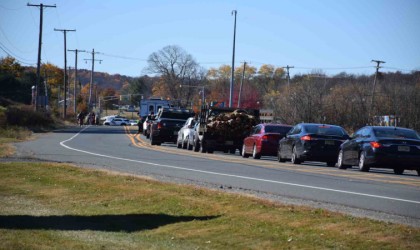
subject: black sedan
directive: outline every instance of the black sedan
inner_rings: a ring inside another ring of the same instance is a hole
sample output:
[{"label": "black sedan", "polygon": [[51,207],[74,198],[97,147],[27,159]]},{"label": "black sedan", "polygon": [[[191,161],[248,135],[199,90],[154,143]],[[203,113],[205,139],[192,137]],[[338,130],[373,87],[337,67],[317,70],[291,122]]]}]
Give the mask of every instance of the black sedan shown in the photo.
[{"label": "black sedan", "polygon": [[367,172],[373,167],[384,168],[389,168],[393,169],[395,174],[402,174],[405,169],[412,170],[417,170],[418,175],[420,175],[420,137],[414,130],[405,128],[392,127],[365,126],[354,133],[351,139],[342,144],[338,159],[338,167],[342,169],[355,165],[359,167],[359,170]]},{"label": "black sedan", "polygon": [[345,130],[340,126],[324,124],[304,123],[300,123],[293,127],[286,136],[279,141],[278,156],[278,162],[284,162],[289,159],[290,159],[293,164],[299,164],[305,161],[315,161],[326,162],[328,166],[335,166],[337,159],[338,153],[340,149],[340,145],[349,138],[349,137]]}]

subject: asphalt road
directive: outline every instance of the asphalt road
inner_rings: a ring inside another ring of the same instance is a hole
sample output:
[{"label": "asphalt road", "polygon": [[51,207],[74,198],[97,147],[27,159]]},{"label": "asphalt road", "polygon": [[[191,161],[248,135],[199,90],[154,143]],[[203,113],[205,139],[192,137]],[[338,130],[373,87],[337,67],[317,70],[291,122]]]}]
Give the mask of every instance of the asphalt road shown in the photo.
[{"label": "asphalt road", "polygon": [[238,152],[234,155],[220,153],[208,154],[178,149],[172,144],[164,144],[160,146],[150,146],[148,141],[143,136],[135,135],[136,127],[87,126],[82,128],[76,127],[60,130],[50,133],[37,135],[37,139],[16,144],[17,150],[16,157],[22,158],[74,163],[82,166],[139,175],[149,176],[166,181],[193,184],[236,192],[249,193],[261,197],[288,203],[308,205],[382,220],[407,224],[420,227],[420,178],[415,171],[406,171],[402,176],[394,175],[392,170],[375,169],[368,173],[359,172],[356,168],[344,170],[329,167],[321,163],[310,163],[299,165],[277,162],[275,158],[267,157],[260,160],[246,159],[239,156]]}]

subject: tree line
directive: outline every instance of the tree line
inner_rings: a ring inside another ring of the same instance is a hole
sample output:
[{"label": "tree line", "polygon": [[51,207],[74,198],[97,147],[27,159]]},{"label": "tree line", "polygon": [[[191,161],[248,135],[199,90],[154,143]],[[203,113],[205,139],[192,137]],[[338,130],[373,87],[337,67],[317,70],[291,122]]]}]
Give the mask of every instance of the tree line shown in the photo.
[{"label": "tree line", "polygon": [[[395,72],[379,72],[375,90],[373,93],[374,67],[372,67],[372,75],[358,75],[342,73],[330,77],[323,72],[294,75],[289,82],[284,68],[266,64],[257,67],[248,64],[236,66],[232,104],[237,108],[240,100],[240,108],[270,109],[274,111],[274,121],[292,125],[301,122],[315,122],[341,125],[350,132],[373,122],[373,116],[394,115],[399,117],[398,125],[420,130],[420,71],[414,71],[409,73]],[[99,97],[124,95],[130,97],[123,100],[124,104],[132,104],[137,105],[141,98],[156,96],[177,101],[180,106],[193,108],[198,111],[204,95],[206,103],[229,104],[231,66],[227,65],[205,69],[189,54],[179,46],[171,45],[149,55],[148,65],[143,71],[150,75],[133,78],[117,75],[110,75],[98,72],[94,76],[101,76],[101,81],[95,81],[94,100],[98,102]],[[11,99],[29,104],[31,99],[31,88],[35,80],[35,69],[23,67],[10,56],[0,60],[0,95]],[[51,64],[43,64],[40,72],[49,72],[47,92],[52,99],[51,104],[59,113],[59,107],[54,106],[60,95],[63,79],[63,70]],[[81,71],[87,79],[79,80],[79,89],[77,98],[78,110],[88,110],[86,101],[89,91],[88,72]],[[120,100],[104,102],[102,107],[109,108]]]}]

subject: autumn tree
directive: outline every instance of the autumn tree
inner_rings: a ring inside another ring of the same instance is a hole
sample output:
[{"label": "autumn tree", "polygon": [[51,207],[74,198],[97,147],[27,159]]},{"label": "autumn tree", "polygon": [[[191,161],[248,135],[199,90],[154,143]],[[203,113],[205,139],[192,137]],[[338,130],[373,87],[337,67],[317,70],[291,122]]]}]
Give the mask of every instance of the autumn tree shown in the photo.
[{"label": "autumn tree", "polygon": [[165,94],[169,98],[177,100],[181,100],[184,104],[190,101],[192,89],[188,88],[181,88],[180,85],[194,86],[200,84],[204,77],[204,71],[198,64],[193,57],[180,47],[172,45],[173,46],[167,46],[157,52],[151,54],[148,59],[148,65],[146,69],[149,73],[157,74],[160,78],[158,85],[154,90],[154,94],[157,93]]}]

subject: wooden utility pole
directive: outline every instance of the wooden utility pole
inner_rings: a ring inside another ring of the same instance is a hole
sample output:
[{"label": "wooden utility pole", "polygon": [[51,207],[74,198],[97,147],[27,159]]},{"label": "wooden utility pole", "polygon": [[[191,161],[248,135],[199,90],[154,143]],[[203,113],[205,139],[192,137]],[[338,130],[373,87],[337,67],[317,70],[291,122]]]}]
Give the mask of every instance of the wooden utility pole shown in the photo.
[{"label": "wooden utility pole", "polygon": [[64,120],[66,118],[67,100],[67,58],[66,39],[66,35],[68,31],[73,32],[77,31],[75,29],[71,30],[65,29],[54,29],[54,31],[59,31],[63,32],[64,36],[64,95],[63,112],[63,116]]},{"label": "wooden utility pole", "polygon": [[92,102],[91,104],[92,98],[92,87],[93,83],[94,67],[94,63],[95,61],[99,61],[100,64],[103,61],[101,60],[95,60],[95,54],[97,54],[100,52],[95,52],[93,48],[91,53],[92,55],[92,59],[85,59],[85,61],[92,61],[91,78],[90,76],[89,90],[88,107],[88,111],[90,112],[92,108]]},{"label": "wooden utility pole", "polygon": [[287,65],[286,67],[282,67],[282,68],[287,70],[287,86],[289,90],[290,84],[290,77],[289,70],[290,68],[294,68],[294,66],[291,66]]},{"label": "wooden utility pole", "polygon": [[77,109],[76,111],[77,105],[76,106],[77,86],[77,71],[78,53],[81,52],[87,52],[84,50],[80,50],[76,49],[74,50],[67,50],[70,51],[75,52],[75,68],[74,85],[73,93],[74,111],[75,115],[77,111]]},{"label": "wooden utility pole", "polygon": [[233,97],[234,79],[234,73],[235,55],[235,49],[236,31],[236,22],[237,10],[233,10],[231,14],[234,15],[234,27],[233,46],[232,60],[231,77],[230,85],[229,102],[229,107],[232,107]]},{"label": "wooden utility pole", "polygon": [[371,120],[373,117],[374,113],[374,99],[375,91],[377,80],[379,70],[381,62],[382,63],[386,63],[383,61],[375,60],[371,60],[371,62],[375,62],[377,64],[376,67],[376,71],[373,84],[371,96],[371,104],[370,108],[369,117],[368,119]]},{"label": "wooden utility pole", "polygon": [[38,95],[40,84],[40,74],[41,58],[42,38],[43,17],[43,9],[48,7],[55,8],[56,8],[56,5],[43,5],[42,3],[38,5],[31,4],[27,3],[27,6],[34,7],[39,7],[40,9],[40,20],[39,37],[38,50],[37,69],[37,77],[35,89],[35,110],[38,110]]},{"label": "wooden utility pole", "polygon": [[243,69],[241,81],[239,92],[238,97],[238,106],[236,107],[240,108],[241,96],[243,84],[245,73],[246,66],[247,62],[245,61],[243,62],[244,66],[243,64]]}]

